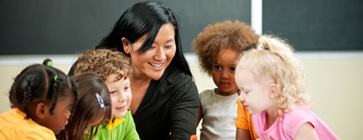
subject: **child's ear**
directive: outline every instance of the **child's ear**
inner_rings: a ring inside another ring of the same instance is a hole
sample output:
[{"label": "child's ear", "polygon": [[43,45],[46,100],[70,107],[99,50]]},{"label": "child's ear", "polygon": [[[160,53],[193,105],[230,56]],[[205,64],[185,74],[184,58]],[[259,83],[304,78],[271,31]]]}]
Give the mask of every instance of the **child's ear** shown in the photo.
[{"label": "child's ear", "polygon": [[43,119],[45,117],[46,111],[46,106],[44,102],[41,102],[37,104],[35,109],[35,113],[36,117],[41,118],[39,119]]},{"label": "child's ear", "polygon": [[126,54],[129,54],[130,52],[131,43],[130,45],[124,36],[123,38],[122,36],[121,41],[123,45],[123,48]]},{"label": "child's ear", "polygon": [[277,85],[275,83],[271,83],[268,87],[268,93],[270,98],[274,98],[278,96],[278,92]]}]

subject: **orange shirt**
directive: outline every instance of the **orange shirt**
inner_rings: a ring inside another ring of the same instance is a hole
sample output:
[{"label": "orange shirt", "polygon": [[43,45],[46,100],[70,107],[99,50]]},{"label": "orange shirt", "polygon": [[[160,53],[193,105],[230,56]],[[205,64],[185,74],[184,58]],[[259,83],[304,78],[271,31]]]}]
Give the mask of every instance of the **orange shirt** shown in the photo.
[{"label": "orange shirt", "polygon": [[243,105],[240,100],[237,100],[237,105],[238,103],[237,110],[237,118],[235,124],[236,127],[241,129],[248,130],[250,133],[252,140],[256,140],[258,137],[254,129],[253,123],[252,121],[252,117],[248,112],[247,110]]},{"label": "orange shirt", "polygon": [[54,135],[53,131],[43,126],[42,126],[35,122],[31,119],[24,119],[26,115],[21,111],[16,108],[11,110],[10,110],[1,114],[0,115],[0,140],[8,140],[6,139],[17,140],[56,140],[55,133]]}]

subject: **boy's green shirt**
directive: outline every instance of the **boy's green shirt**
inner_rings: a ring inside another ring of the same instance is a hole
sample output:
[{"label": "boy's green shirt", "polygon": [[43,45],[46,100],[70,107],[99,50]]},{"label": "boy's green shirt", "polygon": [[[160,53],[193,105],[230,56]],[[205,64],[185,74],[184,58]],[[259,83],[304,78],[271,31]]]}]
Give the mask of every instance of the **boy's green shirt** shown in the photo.
[{"label": "boy's green shirt", "polygon": [[[116,119],[115,118],[114,123],[110,122],[108,123],[106,127],[103,126],[107,124],[105,123],[101,124],[98,128],[98,131],[96,135],[93,139],[94,140],[140,140],[138,133],[137,133],[135,125],[131,112],[128,110],[125,115],[124,118]],[[112,127],[113,125],[113,129]]]}]

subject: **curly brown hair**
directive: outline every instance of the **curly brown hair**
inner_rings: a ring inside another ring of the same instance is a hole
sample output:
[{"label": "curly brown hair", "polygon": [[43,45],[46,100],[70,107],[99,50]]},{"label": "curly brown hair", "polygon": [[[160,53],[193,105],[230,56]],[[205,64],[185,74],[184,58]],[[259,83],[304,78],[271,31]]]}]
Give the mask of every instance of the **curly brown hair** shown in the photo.
[{"label": "curly brown hair", "polygon": [[[95,73],[101,77],[105,81],[107,76],[111,75],[112,74],[117,74],[116,80],[120,80],[122,78],[127,78],[131,76],[132,65],[131,62],[130,58],[125,55],[122,53],[116,50],[106,49],[91,49],[93,50],[88,50],[84,52],[78,57],[77,64],[75,67],[74,72],[75,75],[82,73]],[[119,72],[121,69],[122,73]]]},{"label": "curly brown hair", "polygon": [[207,25],[204,29],[193,42],[194,45],[193,48],[196,52],[202,71],[206,73],[210,76],[212,75],[212,67],[213,61],[216,56],[220,50],[227,48],[231,48],[239,53],[245,47],[249,45],[258,41],[258,35],[254,32],[250,26],[244,23],[237,20],[234,22],[229,21],[231,20],[226,20],[226,21],[212,25]]}]

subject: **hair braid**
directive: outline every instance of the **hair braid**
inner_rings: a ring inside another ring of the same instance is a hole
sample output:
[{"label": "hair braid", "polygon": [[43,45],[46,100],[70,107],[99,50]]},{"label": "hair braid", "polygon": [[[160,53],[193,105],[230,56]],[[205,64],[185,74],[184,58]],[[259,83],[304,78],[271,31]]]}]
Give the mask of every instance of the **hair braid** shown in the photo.
[{"label": "hair braid", "polygon": [[54,114],[54,112],[53,111],[56,105],[59,92],[60,88],[59,85],[60,87],[60,81],[63,80],[59,77],[58,76],[56,80],[54,77],[53,81],[54,79],[54,82],[52,86],[53,90],[49,90],[54,92],[50,93],[47,94],[52,94],[51,98],[52,100],[52,105],[49,111],[50,111],[50,114]]},{"label": "hair braid", "polygon": [[[27,107],[31,101],[32,99],[31,89],[27,84],[24,88],[24,97],[22,103],[23,108],[24,106],[24,110],[26,115],[25,119],[26,119],[30,118],[29,113],[29,108]],[[29,80],[27,83],[29,84]]]}]

